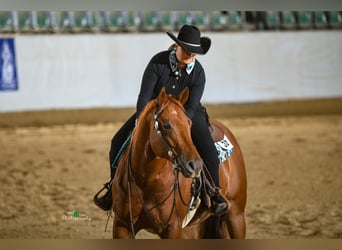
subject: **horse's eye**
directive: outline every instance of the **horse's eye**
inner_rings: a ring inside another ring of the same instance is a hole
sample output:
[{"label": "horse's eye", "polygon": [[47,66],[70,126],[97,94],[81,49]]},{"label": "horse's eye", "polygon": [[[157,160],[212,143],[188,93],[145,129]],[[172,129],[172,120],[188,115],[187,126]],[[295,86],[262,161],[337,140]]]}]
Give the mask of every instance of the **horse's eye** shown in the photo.
[{"label": "horse's eye", "polygon": [[168,121],[164,123],[163,126],[162,125],[164,131],[166,132],[170,131],[172,127],[169,121]]}]

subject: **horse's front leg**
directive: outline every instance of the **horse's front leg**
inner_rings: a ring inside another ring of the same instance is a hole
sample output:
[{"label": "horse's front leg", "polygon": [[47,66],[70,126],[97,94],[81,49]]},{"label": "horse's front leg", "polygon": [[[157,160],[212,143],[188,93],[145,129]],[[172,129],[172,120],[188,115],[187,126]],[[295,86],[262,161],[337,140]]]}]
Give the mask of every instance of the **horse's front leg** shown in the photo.
[{"label": "horse's front leg", "polygon": [[169,229],[165,230],[161,233],[159,235],[161,239],[179,239],[184,238],[182,233],[182,229],[180,228],[178,229]]},{"label": "horse's front leg", "polygon": [[185,230],[182,228],[180,223],[176,221],[175,223],[172,223],[167,226],[161,233],[159,233],[160,238],[165,239],[191,239],[195,238],[192,230]]},{"label": "horse's front leg", "polygon": [[113,239],[133,239],[132,234],[130,229],[126,223],[122,223],[116,216],[114,216],[113,229]]}]

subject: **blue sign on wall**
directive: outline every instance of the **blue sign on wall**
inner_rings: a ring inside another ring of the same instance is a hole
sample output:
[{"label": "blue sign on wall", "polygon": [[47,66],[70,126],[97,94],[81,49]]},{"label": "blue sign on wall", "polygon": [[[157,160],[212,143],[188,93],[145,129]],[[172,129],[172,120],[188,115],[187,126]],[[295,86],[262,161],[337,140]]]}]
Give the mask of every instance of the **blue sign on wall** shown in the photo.
[{"label": "blue sign on wall", "polygon": [[12,38],[0,38],[0,91],[13,91],[18,90],[18,82],[16,64],[15,48],[14,43],[14,39]]}]

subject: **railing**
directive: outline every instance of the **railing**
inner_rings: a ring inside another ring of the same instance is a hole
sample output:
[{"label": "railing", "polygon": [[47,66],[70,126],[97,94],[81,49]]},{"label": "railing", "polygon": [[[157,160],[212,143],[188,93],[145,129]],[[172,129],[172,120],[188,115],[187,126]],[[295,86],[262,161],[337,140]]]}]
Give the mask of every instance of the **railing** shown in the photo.
[{"label": "railing", "polygon": [[208,12],[202,11],[0,11],[0,33],[67,33],[71,34],[76,33],[137,32],[162,32],[168,30],[178,30],[181,25],[188,24],[192,24],[197,26],[203,31],[215,31],[219,32],[240,31],[285,30],[306,30],[310,29],[314,30],[323,29],[342,29],[342,11],[212,11]]}]

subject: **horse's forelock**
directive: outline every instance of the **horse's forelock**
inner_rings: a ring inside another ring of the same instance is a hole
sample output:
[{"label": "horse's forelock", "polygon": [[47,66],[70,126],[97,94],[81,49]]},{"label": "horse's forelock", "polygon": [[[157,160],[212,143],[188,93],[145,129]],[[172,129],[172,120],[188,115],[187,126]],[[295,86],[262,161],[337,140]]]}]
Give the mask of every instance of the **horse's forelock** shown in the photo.
[{"label": "horse's forelock", "polygon": [[179,107],[185,114],[185,110],[183,105],[177,98],[172,96],[167,95],[163,97],[165,98],[159,98],[152,100],[149,102],[141,113],[139,117],[139,120],[145,120],[149,113],[150,114],[152,112],[157,112],[160,110],[164,109],[170,103],[172,103]]},{"label": "horse's forelock", "polygon": [[170,104],[173,104],[177,106],[185,113],[185,109],[183,105],[177,98],[172,96],[168,96],[162,103],[159,103],[160,107],[159,105],[159,110],[163,110],[164,108]]}]

